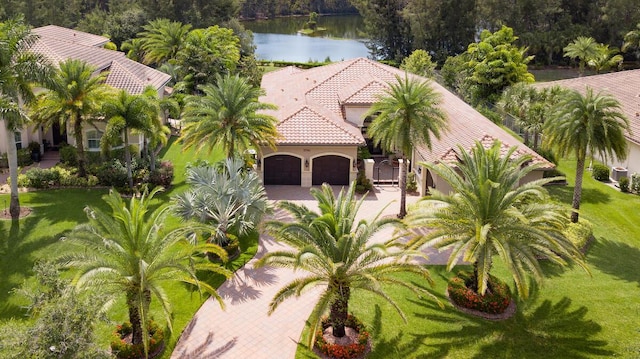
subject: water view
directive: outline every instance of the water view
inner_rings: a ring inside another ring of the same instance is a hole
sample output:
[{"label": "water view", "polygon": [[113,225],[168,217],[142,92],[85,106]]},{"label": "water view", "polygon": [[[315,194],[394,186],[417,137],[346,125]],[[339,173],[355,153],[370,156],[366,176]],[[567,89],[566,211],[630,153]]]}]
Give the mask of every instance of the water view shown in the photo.
[{"label": "water view", "polygon": [[245,27],[254,32],[254,42],[256,46],[256,58],[264,60],[279,60],[299,62],[316,61],[322,61],[329,57],[332,61],[345,60],[360,57],[367,57],[369,53],[360,32],[363,27],[362,17],[356,15],[351,16],[321,16],[318,20],[318,26],[328,29],[313,36],[301,35],[297,33],[308,19],[307,17],[295,17],[279,18],[266,20],[248,21],[244,23]]}]

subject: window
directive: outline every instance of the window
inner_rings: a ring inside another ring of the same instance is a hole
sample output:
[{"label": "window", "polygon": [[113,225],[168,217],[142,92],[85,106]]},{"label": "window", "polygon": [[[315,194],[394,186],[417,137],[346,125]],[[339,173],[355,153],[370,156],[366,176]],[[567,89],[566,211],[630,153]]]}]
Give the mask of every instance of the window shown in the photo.
[{"label": "window", "polygon": [[21,132],[17,131],[14,134],[15,141],[16,147],[17,150],[22,149],[22,139]]},{"label": "window", "polygon": [[96,130],[91,130],[86,133],[87,142],[87,146],[88,150],[95,150],[100,149],[100,142],[102,135],[101,133]]}]

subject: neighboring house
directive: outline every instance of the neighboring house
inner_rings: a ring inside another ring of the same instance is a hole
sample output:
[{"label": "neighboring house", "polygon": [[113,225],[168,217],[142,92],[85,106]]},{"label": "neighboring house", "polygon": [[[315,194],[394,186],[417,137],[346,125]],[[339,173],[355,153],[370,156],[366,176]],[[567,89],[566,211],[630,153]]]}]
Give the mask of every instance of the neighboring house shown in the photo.
[{"label": "neighboring house", "polygon": [[[160,98],[165,94],[165,86],[169,81],[171,77],[164,73],[129,59],[123,53],[102,48],[109,40],[108,38],[61,27],[53,25],[32,29],[39,37],[31,50],[40,53],[50,60],[54,65],[68,59],[83,60],[96,68],[96,74],[104,72],[108,74],[105,82],[115,88],[124,89],[132,94],[142,93],[145,87],[150,85],[157,89]],[[74,139],[71,135],[72,128],[62,129],[57,125],[46,131],[39,127],[30,127],[16,132],[16,140],[18,146],[25,147],[31,142],[37,142],[43,145],[57,146],[64,141],[75,146]],[[86,142],[84,146],[87,151],[100,151],[99,145],[104,123],[96,123],[95,126],[84,126],[84,138]],[[137,144],[141,150],[145,142],[142,136],[132,135],[130,139],[130,144]],[[4,141],[0,141],[0,153],[6,152]],[[0,138],[5,138],[4,126],[0,126]]]},{"label": "neighboring house", "polygon": [[[276,184],[310,186],[325,182],[335,185],[346,185],[357,178],[357,151],[359,146],[368,146],[372,153],[380,153],[366,136],[366,130],[372,119],[363,116],[376,100],[376,95],[383,93],[389,82],[396,81],[395,76],[405,76],[405,71],[364,58],[350,60],[306,70],[290,67],[263,75],[262,86],[267,92],[260,101],[277,105],[279,110],[267,112],[279,119],[278,130],[282,137],[277,143],[276,152],[267,147],[261,149],[262,153],[258,170],[265,185]],[[496,140],[500,140],[505,150],[511,146],[519,146],[516,155],[525,153],[533,155],[533,161],[543,163],[545,169],[552,169],[553,165],[517,140],[439,84],[432,82],[432,86],[442,95],[441,107],[448,117],[449,129],[440,140],[433,138],[432,152],[425,148],[416,148],[412,156],[411,169],[415,171],[420,193],[425,194],[428,186],[445,192],[449,191],[447,184],[418,164],[422,161],[434,163],[444,162],[449,163],[458,161],[458,145],[465,149],[471,149],[478,140],[489,146]],[[543,170],[532,172],[527,181],[542,178]]]},{"label": "neighboring house", "polygon": [[602,92],[613,96],[621,103],[622,109],[630,124],[630,131],[625,134],[629,149],[627,159],[623,161],[610,160],[605,164],[613,168],[618,167],[627,169],[629,176],[633,173],[640,173],[640,69],[588,76],[536,84],[536,86],[543,87],[561,86],[565,88],[577,90],[584,94],[587,87],[592,87],[595,93]]}]

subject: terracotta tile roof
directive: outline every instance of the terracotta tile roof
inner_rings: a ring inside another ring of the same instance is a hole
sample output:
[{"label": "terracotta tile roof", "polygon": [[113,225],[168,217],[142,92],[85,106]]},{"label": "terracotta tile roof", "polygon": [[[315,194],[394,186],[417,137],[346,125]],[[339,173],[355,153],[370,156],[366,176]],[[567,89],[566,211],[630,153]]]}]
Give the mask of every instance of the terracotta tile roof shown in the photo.
[{"label": "terracotta tile roof", "polygon": [[585,93],[587,87],[593,88],[595,92],[600,92],[607,93],[615,97],[622,104],[622,110],[630,122],[630,133],[626,134],[627,139],[640,145],[640,69],[574,78],[549,82],[537,83],[536,86],[543,87],[559,86],[580,91],[581,93]]},{"label": "terracotta tile roof", "polygon": [[31,50],[40,53],[49,59],[52,63],[56,64],[67,59],[76,59],[84,61],[95,67],[98,72],[109,71],[106,83],[116,88],[124,89],[133,94],[140,94],[146,86],[150,85],[159,90],[171,79],[169,75],[127,58],[124,53],[93,46],[89,46],[78,43],[72,43],[52,37],[48,31],[46,36],[41,35]]},{"label": "terracotta tile roof", "polygon": [[95,47],[101,47],[110,41],[105,37],[79,31],[54,25],[47,25],[39,28],[35,28],[31,31],[33,32],[41,37],[48,37],[76,44]]},{"label": "terracotta tile roof", "polygon": [[307,106],[305,106],[297,112],[288,117],[280,122],[277,127],[279,132],[285,139],[278,142],[279,144],[294,145],[294,144],[315,145],[358,145],[363,144],[362,136],[354,133],[348,130]]},{"label": "terracotta tile roof", "polygon": [[[387,83],[396,81],[396,76],[405,77],[405,71],[364,58],[350,60],[306,70],[302,70],[291,67],[267,74],[263,77],[262,86],[267,94],[260,101],[276,104],[280,109],[269,112],[282,122],[288,121],[295,114],[305,114],[295,118],[299,126],[303,126],[305,121],[310,121],[308,126],[285,131],[286,126],[293,126],[289,124],[279,127],[284,139],[278,143],[289,143],[293,141],[298,144],[315,143],[329,144],[333,140],[329,125],[321,131],[311,128],[328,122],[364,142],[359,128],[346,121],[342,108],[343,104],[371,104],[375,102],[377,94],[383,93]],[[432,138],[432,150],[422,147],[416,149],[423,159],[430,162],[436,162],[454,159],[459,146],[470,149],[476,142],[488,137],[502,141],[508,147],[517,146],[522,153],[528,153],[549,168],[554,166],[486,118],[469,105],[437,83],[431,82],[434,89],[442,95],[441,107],[448,116],[449,128],[439,139]],[[295,135],[295,139],[288,138]]]}]

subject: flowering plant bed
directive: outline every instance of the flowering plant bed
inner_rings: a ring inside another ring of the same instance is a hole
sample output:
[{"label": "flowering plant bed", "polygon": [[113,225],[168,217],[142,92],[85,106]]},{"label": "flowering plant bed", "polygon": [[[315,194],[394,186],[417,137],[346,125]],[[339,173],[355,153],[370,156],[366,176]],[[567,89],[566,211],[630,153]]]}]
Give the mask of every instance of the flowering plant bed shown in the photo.
[{"label": "flowering plant bed", "polygon": [[505,312],[512,302],[511,294],[508,286],[503,282],[491,275],[489,277],[487,290],[484,295],[480,295],[469,287],[473,279],[473,275],[467,272],[461,271],[449,280],[447,291],[450,299],[455,305],[484,313],[493,314],[501,314]]},{"label": "flowering plant bed", "polygon": [[[114,333],[115,338],[111,341],[111,350],[118,359],[133,359],[144,358],[144,347],[143,343],[135,345],[131,344],[132,336],[132,326],[130,322],[126,322],[121,325],[118,325],[116,330]],[[149,338],[148,358],[154,358],[159,356],[163,351],[165,346],[163,329],[159,327],[159,325],[153,321],[150,321],[148,326]]]},{"label": "flowering plant bed", "polygon": [[316,334],[316,340],[315,347],[320,353],[322,358],[347,359],[363,358],[370,349],[370,334],[366,330],[362,322],[352,315],[349,315],[345,323],[347,333],[344,340],[330,340],[339,338],[333,338],[331,326],[327,318],[323,318],[321,327]]}]

